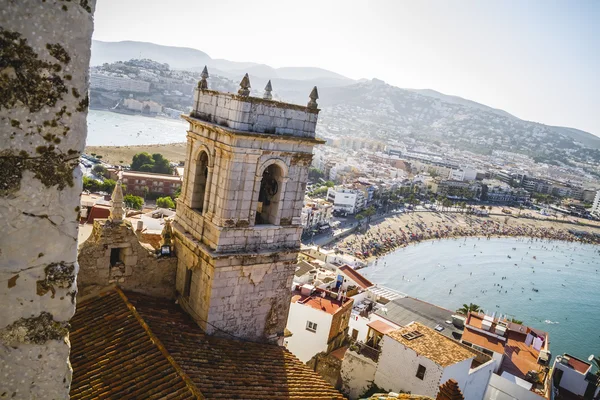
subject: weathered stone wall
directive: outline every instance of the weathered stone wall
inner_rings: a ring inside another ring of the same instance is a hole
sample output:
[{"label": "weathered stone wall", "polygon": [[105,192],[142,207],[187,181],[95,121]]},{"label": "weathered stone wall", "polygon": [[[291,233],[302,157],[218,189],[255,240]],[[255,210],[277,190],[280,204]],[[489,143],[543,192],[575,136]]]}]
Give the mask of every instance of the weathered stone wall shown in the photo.
[{"label": "weathered stone wall", "polygon": [[55,0],[0,0],[0,219],[2,226],[0,243],[0,395],[15,399],[67,399],[72,374],[69,362],[68,322],[75,310],[76,278],[78,267],[76,262],[79,198],[81,191],[81,175],[77,168],[78,158],[85,145],[88,101],[88,72],[93,24],[92,15],[96,0],[59,1]]},{"label": "weathered stone wall", "polygon": [[304,137],[314,137],[319,110],[297,105],[282,103],[277,101],[251,97],[246,97],[228,93],[221,93],[211,90],[196,89],[194,95],[194,116],[209,122],[213,122],[223,126],[238,130],[253,132]]},{"label": "weathered stone wall", "polygon": [[349,350],[345,353],[341,368],[342,390],[351,400],[356,399],[367,391],[373,384],[377,367],[376,363],[370,359],[354,352]]},{"label": "weathered stone wall", "polygon": [[[177,287],[179,302],[208,334],[225,336],[232,335],[258,341],[275,341],[283,332],[286,325],[291,296],[291,288],[297,255],[297,251],[282,251],[277,253],[222,255],[210,252],[208,248],[186,236],[176,222],[173,226],[175,235],[175,250],[178,258]],[[191,269],[191,288],[189,296],[185,296],[186,274]]]},{"label": "weathered stone wall", "polygon": [[342,386],[341,370],[342,360],[330,354],[322,352],[317,354],[306,363],[311,369],[320,374],[323,379],[339,390]]},{"label": "weathered stone wall", "polygon": [[[158,257],[149,245],[143,246],[140,242],[130,223],[126,221],[118,222],[111,222],[107,220],[95,220],[91,235],[81,247],[78,255],[79,271],[77,281],[79,296],[87,296],[113,284],[117,284],[123,289],[141,292],[149,295],[166,298],[175,298],[175,281],[177,262],[176,257]],[[111,266],[111,253],[114,249],[118,249],[120,261],[117,265]]]}]

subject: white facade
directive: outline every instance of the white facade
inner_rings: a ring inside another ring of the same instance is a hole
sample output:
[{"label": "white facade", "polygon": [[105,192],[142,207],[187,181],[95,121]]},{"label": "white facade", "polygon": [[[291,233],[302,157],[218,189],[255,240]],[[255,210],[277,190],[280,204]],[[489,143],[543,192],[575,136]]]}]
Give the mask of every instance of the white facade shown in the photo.
[{"label": "white facade", "polygon": [[599,189],[596,193],[593,204],[592,208],[591,213],[592,214],[596,216],[600,216],[600,191]]},{"label": "white facade", "polygon": [[[558,356],[554,361],[553,370],[553,374],[556,374],[558,370],[562,371],[562,376],[558,385],[559,388],[565,389],[577,395],[582,396],[584,395],[588,386],[589,382],[585,380],[585,376],[591,369],[591,365],[588,365],[587,371],[578,371],[568,364],[568,358],[573,356],[566,355],[564,356]],[[581,364],[586,364],[588,363],[581,362]],[[600,391],[599,387],[596,392]]]},{"label": "white facade", "polygon": [[334,188],[328,188],[327,199],[333,203],[334,210],[344,212],[350,214],[354,214],[361,211],[365,206],[366,200],[363,192],[356,189]]},{"label": "white facade", "polygon": [[304,202],[304,206],[301,213],[301,222],[304,229],[308,229],[330,224],[332,218],[333,206],[330,202],[320,199],[312,200],[307,198]]},{"label": "white facade", "polygon": [[450,172],[448,176],[448,179],[452,180],[467,181],[475,180],[476,179],[477,171],[473,169],[467,168],[462,168],[460,169],[454,169],[450,170]]},{"label": "white facade", "polygon": [[[466,400],[481,400],[486,389],[494,363],[488,362],[477,369],[471,370],[472,359],[467,359],[445,367],[439,365],[433,361],[415,352],[401,343],[386,335],[382,341],[381,352],[374,380],[376,385],[387,390],[398,391],[408,391],[435,398],[439,390],[439,386],[450,379],[456,380]],[[426,367],[423,379],[417,377],[419,366]]]},{"label": "white facade", "polygon": [[[303,362],[307,362],[317,353],[327,350],[329,334],[332,322],[332,315],[330,314],[302,304],[292,302],[290,307],[287,324],[287,328],[293,335],[285,339],[284,342],[288,350],[290,351]],[[308,329],[308,322],[317,325],[314,331]]]},{"label": "white facade", "polygon": [[131,79],[127,77],[123,77],[104,75],[105,74],[92,73],[90,76],[90,88],[95,89],[100,89],[114,91],[122,91],[135,92],[148,93],[150,88],[150,83],[148,82]]},{"label": "white facade", "polygon": [[491,374],[488,387],[484,396],[484,400],[543,400],[544,398],[531,391],[524,388],[496,374]]},{"label": "white facade", "polygon": [[[374,381],[377,386],[386,390],[399,391],[405,391],[435,398],[444,372],[444,368],[427,358],[418,354],[414,351],[388,336],[384,336],[381,343],[381,353]],[[416,375],[420,364],[426,368],[424,376],[421,381]]]}]

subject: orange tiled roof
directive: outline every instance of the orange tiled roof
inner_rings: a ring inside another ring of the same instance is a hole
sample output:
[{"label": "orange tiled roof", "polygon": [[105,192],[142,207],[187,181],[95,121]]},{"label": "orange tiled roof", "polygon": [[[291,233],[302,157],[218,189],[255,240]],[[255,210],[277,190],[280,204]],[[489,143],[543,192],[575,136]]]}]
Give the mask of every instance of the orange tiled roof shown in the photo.
[{"label": "orange tiled roof", "polygon": [[342,265],[339,269],[346,275],[364,289],[374,286],[374,284],[361,274],[357,271],[348,265]]},{"label": "orange tiled roof", "polygon": [[332,315],[339,311],[346,303],[354,300],[350,298],[345,298],[345,301],[339,300],[332,298],[328,295],[321,297],[321,292],[317,292],[311,295],[304,295],[298,290],[292,292],[291,303],[299,303],[317,310],[325,312]]},{"label": "orange tiled roof", "polygon": [[[72,321],[73,329],[72,337],[74,352],[72,356],[74,367],[72,396],[76,388],[88,388],[87,396],[71,397],[77,399],[97,398],[98,394],[92,390],[99,380],[98,375],[92,371],[101,371],[103,386],[112,389],[109,382],[116,381],[125,388],[133,386],[135,381],[141,390],[132,398],[153,398],[142,391],[144,387],[162,387],[159,398],[193,398],[192,391],[197,391],[199,398],[214,399],[343,399],[342,395],[283,347],[205,335],[195,322],[173,302],[130,292],[120,295],[120,289],[115,289],[104,295],[81,303]],[[122,330],[132,330],[136,333],[123,338],[118,349],[111,345],[104,350],[103,338],[121,335]],[[120,370],[100,368],[110,359],[114,367],[121,366]],[[128,398],[123,395],[116,394],[107,398]],[[76,354],[86,362],[79,362],[73,358]],[[163,387],[160,383],[164,381],[169,383]],[[90,345],[87,340],[96,338]]]}]

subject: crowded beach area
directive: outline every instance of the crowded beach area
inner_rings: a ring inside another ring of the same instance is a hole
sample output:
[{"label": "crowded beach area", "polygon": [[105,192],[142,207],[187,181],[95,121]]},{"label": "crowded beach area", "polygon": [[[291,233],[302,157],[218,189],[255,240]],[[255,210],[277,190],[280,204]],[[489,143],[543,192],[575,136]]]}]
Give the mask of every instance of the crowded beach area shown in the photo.
[{"label": "crowded beach area", "polygon": [[364,261],[369,262],[398,248],[426,240],[463,237],[527,237],[540,240],[558,240],[596,244],[600,244],[600,223],[570,217],[566,219],[558,219],[540,215],[519,216],[515,213],[509,215],[503,214],[499,210],[493,210],[489,216],[480,216],[457,212],[448,213],[425,211],[411,211],[398,214],[370,224],[368,230],[361,229],[328,246],[338,251],[352,256]]}]

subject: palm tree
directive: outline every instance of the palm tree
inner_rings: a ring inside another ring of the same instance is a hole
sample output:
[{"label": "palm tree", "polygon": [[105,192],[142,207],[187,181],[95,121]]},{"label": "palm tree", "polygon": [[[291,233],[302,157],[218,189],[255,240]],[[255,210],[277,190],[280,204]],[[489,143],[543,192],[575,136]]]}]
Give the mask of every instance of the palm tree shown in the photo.
[{"label": "palm tree", "polygon": [[463,304],[462,308],[457,309],[457,313],[465,315],[468,315],[469,312],[476,313],[474,312],[478,312],[482,309],[477,305],[473,303],[469,303],[467,306],[467,304]]}]

